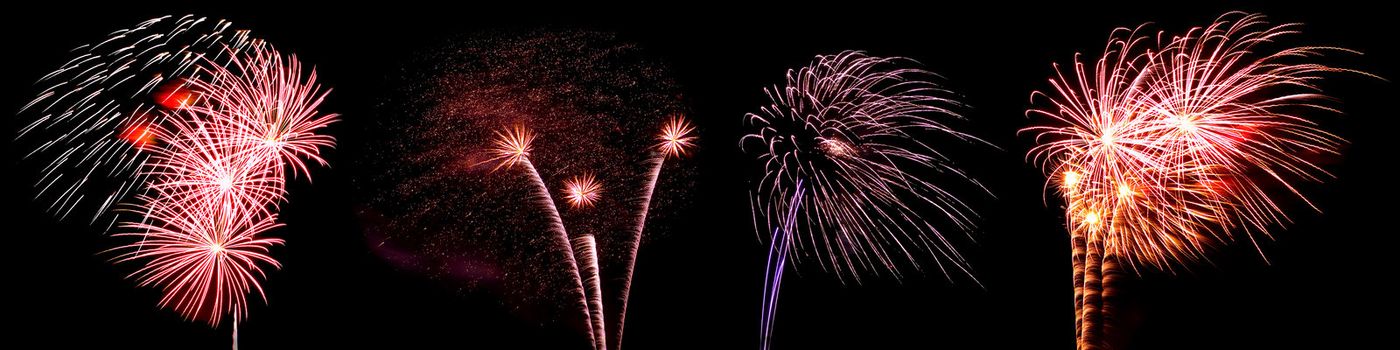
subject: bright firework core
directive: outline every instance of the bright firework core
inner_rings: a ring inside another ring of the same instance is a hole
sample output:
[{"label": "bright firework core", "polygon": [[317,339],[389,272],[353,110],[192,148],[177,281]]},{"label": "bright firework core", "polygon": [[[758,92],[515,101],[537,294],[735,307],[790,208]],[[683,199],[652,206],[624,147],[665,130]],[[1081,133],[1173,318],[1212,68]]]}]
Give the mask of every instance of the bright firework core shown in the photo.
[{"label": "bright firework core", "polygon": [[584,208],[592,206],[599,198],[601,193],[601,185],[597,183],[594,175],[589,174],[572,178],[565,183],[565,198],[573,208]]},{"label": "bright firework core", "polygon": [[666,122],[663,126],[662,131],[658,138],[661,142],[658,146],[664,155],[671,157],[677,157],[685,155],[686,152],[693,144],[695,137],[690,135],[694,132],[694,128],[682,117],[673,117]]}]

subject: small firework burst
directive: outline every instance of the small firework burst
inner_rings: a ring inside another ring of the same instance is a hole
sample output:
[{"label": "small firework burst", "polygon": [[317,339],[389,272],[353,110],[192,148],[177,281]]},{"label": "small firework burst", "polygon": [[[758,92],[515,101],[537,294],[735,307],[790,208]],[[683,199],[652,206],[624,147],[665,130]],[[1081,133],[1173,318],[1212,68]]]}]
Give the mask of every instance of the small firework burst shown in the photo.
[{"label": "small firework burst", "polygon": [[657,146],[666,157],[677,157],[685,155],[688,149],[694,145],[695,137],[691,135],[694,131],[694,127],[689,124],[683,117],[674,117],[669,119],[663,125],[662,130],[658,137],[659,142]]},{"label": "small firework burst", "polygon": [[600,196],[602,191],[602,186],[596,181],[596,177],[592,173],[574,177],[565,182],[565,193],[564,197],[571,207],[576,208],[585,208],[593,206]]}]

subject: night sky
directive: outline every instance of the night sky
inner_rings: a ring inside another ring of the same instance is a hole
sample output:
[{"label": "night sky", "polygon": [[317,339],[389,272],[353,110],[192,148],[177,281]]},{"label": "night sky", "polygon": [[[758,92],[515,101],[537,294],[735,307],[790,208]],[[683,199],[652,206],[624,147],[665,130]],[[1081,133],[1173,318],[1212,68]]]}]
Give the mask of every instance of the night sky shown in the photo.
[{"label": "night sky", "polygon": [[[321,83],[334,89],[321,110],[343,114],[329,131],[343,147],[327,152],[330,168],[313,169],[314,183],[292,182],[280,215],[287,226],[272,233],[288,242],[272,252],[284,266],[266,279],[267,304],[256,300],[239,331],[243,348],[539,348],[572,343],[579,335],[544,325],[493,293],[399,269],[376,255],[356,212],[364,206],[353,179],[378,172],[354,152],[382,140],[374,127],[389,82],[409,56],[457,36],[489,30],[576,29],[613,32],[666,64],[683,94],[700,135],[699,152],[684,162],[695,174],[694,188],[663,188],[658,191],[689,191],[683,212],[667,213],[667,232],[652,233],[641,249],[627,319],[625,349],[757,348],[765,247],[754,231],[746,198],[759,169],[738,147],[743,115],[768,103],[762,88],[782,81],[785,70],[808,64],[814,55],[857,49],[878,56],[905,56],[946,78],[942,84],[964,96],[967,132],[996,144],[1001,150],[953,145],[959,164],[997,197],[973,202],[983,219],[973,242],[958,245],[981,285],[961,276],[948,280],[936,271],[846,285],[812,267],[785,277],[773,348],[1071,348],[1073,340],[1070,246],[1058,198],[1043,196],[1044,176],[1023,157],[1032,140],[1019,135],[1031,90],[1046,89],[1052,62],[1069,63],[1075,52],[1099,53],[1113,28],[1151,22],[1172,33],[1207,23],[1228,10],[1260,11],[1276,23],[1303,22],[1305,32],[1289,42],[1345,47],[1366,53],[1362,56],[1337,56],[1326,61],[1396,80],[1394,12],[1327,1],[1297,7],[1254,4],[1121,3],[1020,8],[1008,4],[962,9],[916,9],[864,3],[755,9],[676,5],[622,9],[529,7],[497,10],[391,5],[400,7],[302,6],[198,3],[102,8],[50,3],[51,8],[6,10],[3,109],[16,111],[40,89],[31,83],[69,58],[68,49],[155,16],[186,13],[226,19],[316,67]],[[1337,75],[1321,84],[1327,94],[1340,99],[1346,115],[1326,123],[1349,141],[1340,160],[1325,162],[1337,179],[1301,187],[1322,213],[1295,204],[1292,223],[1258,245],[1267,261],[1246,240],[1214,252],[1211,261],[1174,274],[1149,272],[1126,283],[1129,349],[1345,348],[1389,342],[1395,310],[1394,174],[1387,172],[1394,158],[1395,83],[1353,75]],[[161,348],[227,348],[230,328],[212,329],[156,307],[160,292],[124,278],[131,266],[113,266],[101,252],[120,242],[77,220],[61,223],[32,201],[34,167],[19,159],[26,151],[5,143],[5,292],[6,343],[62,347]],[[28,120],[5,118],[10,135]]]}]

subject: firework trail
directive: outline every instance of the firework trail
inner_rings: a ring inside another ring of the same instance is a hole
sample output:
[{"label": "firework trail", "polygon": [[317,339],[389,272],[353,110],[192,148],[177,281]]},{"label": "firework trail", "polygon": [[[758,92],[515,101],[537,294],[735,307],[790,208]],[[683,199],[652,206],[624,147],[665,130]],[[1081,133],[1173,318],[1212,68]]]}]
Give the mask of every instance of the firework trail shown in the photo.
[{"label": "firework trail", "polygon": [[[565,254],[565,260],[568,264],[567,272],[573,279],[574,291],[579,297],[576,307],[584,313],[584,318],[590,320],[594,319],[580,272],[579,262],[574,253],[574,247],[548,189],[530,159],[530,154],[535,136],[522,125],[497,132],[493,145],[494,160],[498,165],[495,169],[519,167],[524,168],[533,182],[532,199],[544,210],[550,224],[550,230],[558,246]],[[601,339],[594,328],[594,322],[588,322],[589,338],[598,343]],[[591,263],[597,265],[596,256]]]},{"label": "firework trail", "polygon": [[631,248],[624,258],[624,275],[621,288],[618,311],[614,317],[617,321],[612,328],[617,330],[612,344],[612,349],[620,349],[625,321],[626,311],[635,264],[652,197],[665,160],[670,157],[680,157],[685,155],[695,142],[694,129],[683,117],[673,117],[663,124],[661,132],[657,137],[658,143],[653,147],[652,156],[648,161],[649,169],[647,180],[640,195],[636,200],[639,208],[627,245]]},{"label": "firework trail", "polygon": [[1300,24],[1269,25],[1262,15],[1230,12],[1205,27],[1194,28],[1179,36],[1156,35],[1155,43],[1141,29],[1116,29],[1102,55],[1090,68],[1076,60],[1072,76],[1059,71],[1050,81],[1052,91],[1032,93],[1032,102],[1044,102],[1026,114],[1042,117],[1049,122],[1022,130],[1034,133],[1038,144],[1027,155],[1050,175],[1046,190],[1053,188],[1065,201],[1073,255],[1077,347],[1091,349],[1114,347],[1106,339],[1113,320],[1113,284],[1128,269],[1152,268],[1169,270],[1203,259],[1208,248],[1246,237],[1253,243],[1258,236],[1270,237],[1269,227],[1288,222],[1279,195],[1308,202],[1294,184],[1299,181],[1316,182],[1331,176],[1310,158],[1338,155],[1343,139],[1322,129],[1306,115],[1316,111],[1338,112],[1322,103],[1328,99],[1314,84],[1325,75],[1338,72],[1369,74],[1307,62],[1329,51],[1355,53],[1349,50],[1325,47],[1268,47],[1297,32]]},{"label": "firework trail", "polygon": [[43,90],[20,110],[20,114],[31,114],[35,119],[20,129],[18,139],[36,144],[33,151],[25,155],[25,159],[36,159],[43,164],[35,187],[39,189],[35,196],[38,201],[50,203],[47,210],[63,219],[77,212],[93,224],[104,221],[103,227],[111,229],[118,219],[111,209],[144,189],[145,180],[141,170],[149,155],[141,151],[161,141],[151,136],[149,127],[162,122],[161,110],[183,108],[193,97],[186,82],[207,77],[209,68],[228,64],[229,54],[262,45],[245,31],[233,30],[230,22],[186,15],[179,17],[167,16],[144,21],[132,28],[115,31],[102,41],[77,47],[72,51],[77,55],[36,82]]},{"label": "firework trail", "polygon": [[[811,256],[825,270],[860,283],[862,273],[900,275],[902,268],[922,269],[916,256],[929,254],[946,277],[951,278],[950,268],[969,275],[963,259],[940,230],[916,208],[930,207],[940,214],[936,219],[964,232],[972,230],[972,211],[950,192],[934,184],[928,177],[941,173],[977,185],[923,139],[937,134],[964,142],[983,142],[951,128],[932,118],[962,118],[949,109],[961,105],[946,97],[952,94],[925,80],[933,74],[921,70],[901,67],[909,59],[871,57],[860,52],[848,51],[835,55],[816,57],[810,66],[788,72],[786,85],[765,90],[773,104],[745,117],[756,130],[740,140],[746,151],[755,151],[765,170],[752,201],[756,227],[759,232],[775,232],[771,252],[785,258],[789,249]],[[762,322],[762,348],[768,348],[777,290],[766,290]],[[771,270],[765,287],[778,288],[782,272]],[[774,270],[786,263],[769,261]]]},{"label": "firework trail", "polygon": [[572,240],[573,246],[578,252],[583,275],[589,304],[590,319],[594,332],[595,349],[607,349],[607,343],[604,323],[601,279],[599,275],[598,253],[596,243],[596,238],[592,235],[581,235]]},{"label": "firework trail", "polygon": [[[598,349],[606,349],[607,344],[604,323],[602,292],[602,280],[600,275],[599,260],[596,238],[590,233],[573,238],[571,242],[578,257],[584,286],[590,315],[590,321],[594,330],[594,346]],[[575,177],[565,182],[565,199],[573,209],[586,209],[593,206],[599,198],[602,190],[592,173]]]},{"label": "firework trail", "polygon": [[774,230],[771,239],[765,269],[765,275],[761,323],[762,327],[761,336],[765,349],[770,340],[775,319],[776,307],[781,285],[782,277],[787,261],[787,257],[791,250],[792,231],[797,218],[798,203],[802,201],[802,180],[798,180],[795,186],[796,190],[790,202],[788,213],[785,219],[786,226]]}]

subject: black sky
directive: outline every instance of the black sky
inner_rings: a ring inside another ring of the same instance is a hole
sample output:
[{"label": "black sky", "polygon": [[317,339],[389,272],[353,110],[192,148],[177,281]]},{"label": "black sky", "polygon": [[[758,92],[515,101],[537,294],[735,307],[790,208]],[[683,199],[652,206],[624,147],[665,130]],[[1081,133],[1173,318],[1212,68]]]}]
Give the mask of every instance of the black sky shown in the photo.
[{"label": "black sky", "polygon": [[[774,348],[1069,348],[1073,343],[1069,245],[1056,201],[1043,201],[1041,173],[1023,159],[1030,140],[1017,136],[1031,90],[1045,88],[1052,62],[1068,62],[1075,52],[1100,52],[1111,29],[1151,21],[1170,32],[1206,23],[1228,10],[1260,11],[1276,22],[1304,22],[1306,33],[1289,40],[1357,49],[1366,55],[1334,61],[1387,78],[1397,78],[1393,11],[1329,1],[1303,5],[1140,2],[1026,7],[991,3],[967,9],[903,8],[864,3],[758,8],[718,5],[660,5],[623,9],[564,8],[484,9],[387,4],[374,6],[186,3],[173,5],[94,8],[65,4],[6,11],[3,109],[17,111],[37,90],[32,82],[67,59],[67,49],[154,16],[189,13],[227,19],[316,66],[322,82],[335,90],[322,109],[344,114],[332,131],[344,145],[377,137],[369,122],[386,79],[406,56],[446,37],[485,29],[553,27],[613,31],[667,62],[688,99],[702,137],[693,165],[700,176],[693,203],[672,231],[641,248],[624,345],[628,349],[756,347],[764,248],[754,233],[745,201],[754,166],[737,148],[743,115],[766,103],[762,88],[782,80],[784,70],[808,63],[813,56],[857,48],[879,56],[910,56],[946,78],[946,86],[966,96],[970,131],[1004,150],[976,150],[961,164],[998,196],[979,207],[984,221],[976,243],[961,245],[983,286],[956,277],[951,283],[936,273],[848,286],[819,273],[788,274],[778,315]],[[1388,343],[1395,306],[1394,155],[1395,84],[1379,80],[1344,75],[1323,84],[1329,94],[1341,99],[1347,115],[1331,123],[1349,141],[1344,158],[1329,166],[1338,179],[1304,189],[1321,211],[1293,210],[1294,224],[1276,231],[1278,240],[1259,243],[1267,262],[1247,243],[1216,252],[1213,262],[1175,275],[1155,273],[1127,285],[1138,322],[1131,333],[1133,349],[1342,348]],[[376,170],[357,167],[356,155],[331,151],[331,168],[314,170],[314,184],[294,183],[282,212],[286,245],[273,253],[285,265],[266,280],[268,304],[256,303],[240,331],[243,348],[536,348],[558,343],[561,335],[536,326],[485,294],[400,271],[371,253],[356,217],[350,176]],[[6,342],[64,347],[226,348],[229,329],[213,330],[156,307],[157,290],[137,287],[99,253],[116,242],[79,223],[58,222],[30,200],[33,169],[21,167],[20,151],[6,144],[5,223]],[[9,133],[22,123],[6,118]]]}]

